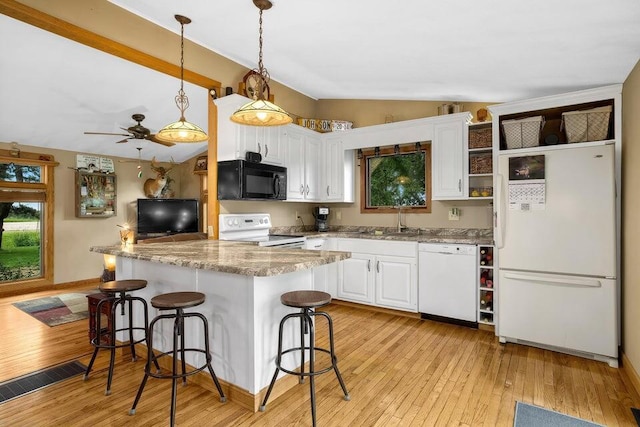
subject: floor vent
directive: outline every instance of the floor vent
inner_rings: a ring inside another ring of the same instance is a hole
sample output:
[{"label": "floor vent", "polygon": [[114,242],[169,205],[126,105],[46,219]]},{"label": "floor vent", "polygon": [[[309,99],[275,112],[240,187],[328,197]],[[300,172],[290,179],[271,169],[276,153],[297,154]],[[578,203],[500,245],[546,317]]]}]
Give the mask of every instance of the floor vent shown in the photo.
[{"label": "floor vent", "polygon": [[0,384],[0,403],[2,403],[32,392],[53,384],[70,378],[77,375],[85,372],[86,366],[77,361],[73,361],[68,363],[26,375]]}]

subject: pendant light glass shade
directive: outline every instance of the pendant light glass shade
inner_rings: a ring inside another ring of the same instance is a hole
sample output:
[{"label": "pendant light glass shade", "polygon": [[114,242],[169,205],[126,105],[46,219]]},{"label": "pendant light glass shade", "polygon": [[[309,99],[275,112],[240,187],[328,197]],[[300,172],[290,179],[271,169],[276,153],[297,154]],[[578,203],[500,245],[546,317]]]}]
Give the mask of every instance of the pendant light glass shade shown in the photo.
[{"label": "pendant light glass shade", "polygon": [[259,27],[259,56],[258,69],[254,70],[256,75],[261,79],[264,84],[259,84],[254,96],[254,100],[244,105],[233,114],[230,119],[234,122],[240,124],[254,126],[279,126],[288,124],[293,121],[290,115],[284,110],[271,102],[266,100],[264,94],[264,88],[268,86],[269,79],[269,75],[266,69],[263,65],[262,40],[262,17],[263,11],[272,7],[270,0],[253,0],[255,6],[259,8],[260,12]]},{"label": "pendant light glass shade", "polygon": [[189,106],[189,101],[183,89],[184,83],[184,25],[192,22],[189,18],[179,15],[175,15],[175,19],[181,24],[181,80],[180,89],[175,99],[176,104],[180,112],[180,117],[178,121],[169,124],[162,128],[154,137],[160,141],[180,143],[196,143],[208,140],[208,136],[201,128],[194,124],[187,121],[184,112]]},{"label": "pendant light glass shade", "polygon": [[196,143],[206,141],[208,140],[208,135],[201,128],[194,124],[183,119],[175,122],[174,122],[164,127],[155,135],[155,139],[158,139],[162,141],[182,143]]},{"label": "pendant light glass shade", "polygon": [[292,119],[283,109],[272,103],[265,100],[259,99],[250,102],[244,105],[231,116],[231,120],[237,123],[254,126],[276,126],[285,125],[291,123]]}]

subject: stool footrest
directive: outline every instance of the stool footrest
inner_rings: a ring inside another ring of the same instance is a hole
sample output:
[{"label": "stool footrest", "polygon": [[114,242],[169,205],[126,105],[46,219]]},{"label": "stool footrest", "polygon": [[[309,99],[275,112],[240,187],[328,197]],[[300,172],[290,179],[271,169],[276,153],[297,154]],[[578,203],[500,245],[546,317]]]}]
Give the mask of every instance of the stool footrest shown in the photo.
[{"label": "stool footrest", "polygon": [[[208,367],[210,360],[202,366],[198,368],[195,368],[183,374],[181,373],[177,373],[174,375],[154,373],[149,370],[148,375],[154,378],[164,379],[169,378],[184,378],[195,374],[202,371]],[[153,359],[156,361],[162,357],[167,356],[172,356],[174,352],[170,351],[166,351],[168,352],[156,353]],[[190,348],[185,348],[184,351],[185,353],[190,352],[198,352],[206,355],[206,351],[204,349]]]},{"label": "stool footrest", "polygon": [[[282,367],[281,365],[276,362],[276,365],[278,369],[286,373],[302,377],[307,377],[319,375],[323,374],[333,369],[338,360],[332,360],[332,364],[329,366],[313,372],[300,372],[292,371]],[[310,347],[296,347],[285,350],[280,353],[283,355],[290,352],[297,351],[306,350],[310,350]],[[331,352],[327,349],[317,347],[313,347],[313,350],[323,352],[331,355]]]}]

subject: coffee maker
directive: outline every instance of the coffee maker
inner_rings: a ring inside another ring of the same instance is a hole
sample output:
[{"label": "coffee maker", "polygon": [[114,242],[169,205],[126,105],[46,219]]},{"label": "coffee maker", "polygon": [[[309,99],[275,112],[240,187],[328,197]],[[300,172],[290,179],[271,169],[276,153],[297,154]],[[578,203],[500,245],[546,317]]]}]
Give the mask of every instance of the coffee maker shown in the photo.
[{"label": "coffee maker", "polygon": [[315,220],[315,230],[321,232],[325,232],[329,230],[328,222],[329,212],[329,207],[315,207],[313,213]]}]

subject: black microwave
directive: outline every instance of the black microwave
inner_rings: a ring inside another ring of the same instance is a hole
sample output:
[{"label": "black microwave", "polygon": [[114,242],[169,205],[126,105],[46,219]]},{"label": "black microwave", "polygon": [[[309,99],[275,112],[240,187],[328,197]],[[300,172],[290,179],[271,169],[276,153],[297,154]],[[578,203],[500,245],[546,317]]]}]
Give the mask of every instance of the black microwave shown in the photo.
[{"label": "black microwave", "polygon": [[286,200],[287,180],[287,169],[284,167],[260,163],[253,163],[242,159],[218,162],[218,200]]}]

